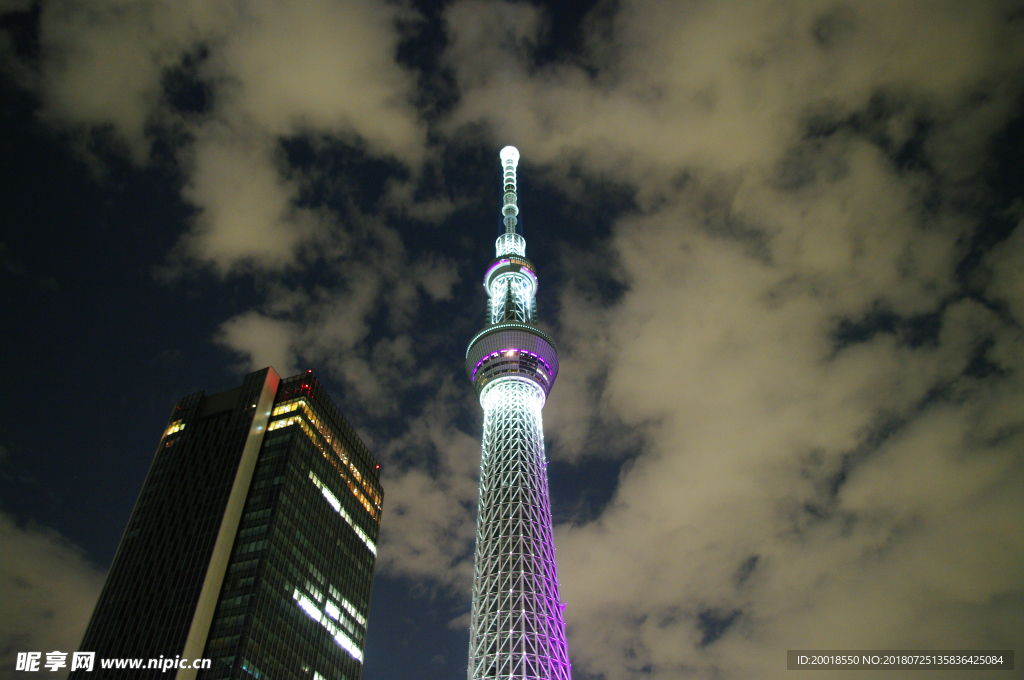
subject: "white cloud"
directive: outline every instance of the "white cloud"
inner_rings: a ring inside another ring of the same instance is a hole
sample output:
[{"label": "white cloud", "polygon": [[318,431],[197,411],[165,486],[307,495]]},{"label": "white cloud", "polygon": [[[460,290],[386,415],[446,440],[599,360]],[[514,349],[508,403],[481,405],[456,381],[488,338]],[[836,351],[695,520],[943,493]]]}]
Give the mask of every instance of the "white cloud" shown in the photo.
[{"label": "white cloud", "polygon": [[276,166],[271,140],[232,139],[226,134],[208,134],[193,150],[188,183],[182,192],[183,198],[200,209],[194,229],[183,241],[182,256],[199,257],[226,272],[235,267],[253,264],[274,268],[292,264],[299,244],[324,228],[316,213],[295,207],[294,200],[298,193],[297,183],[284,178]]},{"label": "white cloud", "polygon": [[[262,309],[245,312],[223,324],[219,342],[247,357],[264,356],[264,363],[249,361],[243,365],[246,370],[264,367],[266,357],[282,357],[282,365],[294,367],[299,359],[338,380],[359,407],[377,415],[396,413],[403,394],[431,385],[438,376],[450,372],[431,363],[439,338],[419,333],[414,326],[434,304],[450,299],[458,277],[458,268],[449,257],[421,249],[407,250],[401,233],[382,217],[351,210],[348,229],[316,244],[316,256],[323,262],[325,275],[308,285],[279,281],[271,285]],[[276,202],[278,198],[271,183],[273,176],[252,170],[253,183],[258,186],[252,195],[252,202]],[[237,233],[230,237],[222,225],[218,235],[238,241],[226,247],[237,255],[247,242],[248,216],[234,217]],[[256,224],[257,232],[272,232],[263,240],[264,244],[295,232]],[[315,222],[319,217],[311,212],[292,211],[293,218]],[[273,256],[268,252],[263,258],[264,264]]]},{"label": "white cloud", "polygon": [[1018,223],[1017,227],[1005,241],[994,248],[987,258],[992,270],[988,289],[992,297],[1007,306],[1009,312],[1019,325],[1024,325],[1024,279],[1020,274],[1020,265],[1024,258],[1024,225]]},{"label": "white cloud", "polygon": [[412,76],[397,65],[394,58],[398,37],[393,24],[401,14],[393,5],[369,2],[336,3],[325,0],[282,2],[266,0],[247,4],[238,25],[212,52],[203,74],[209,78],[226,81],[220,93],[224,99],[222,113],[237,120],[246,121],[271,134],[286,136],[306,129],[338,136],[353,134],[365,141],[375,153],[387,153],[413,162],[422,155],[423,134],[412,106]]},{"label": "white cloud", "polygon": [[[104,574],[85,559],[80,550],[53,531],[33,526],[19,527],[9,515],[0,513],[0,540],[4,547],[4,558],[0,563],[0,647],[0,678],[14,678],[16,652],[76,651],[103,584]],[[67,677],[67,668],[59,674],[47,673],[55,677]]]},{"label": "white cloud", "polygon": [[[880,93],[926,104],[941,122],[956,126],[947,116],[962,114],[980,85],[996,89],[998,97],[975,99],[973,116],[1004,115],[1014,101],[999,83],[1022,57],[1015,26],[1003,20],[1009,6],[995,1],[964,8],[956,2],[935,3],[925,12],[915,3],[860,3],[854,6],[827,2],[783,3],[744,2],[660,3],[622,3],[609,26],[595,30],[589,65],[596,75],[574,64],[556,63],[534,70],[526,46],[537,41],[543,22],[522,6],[472,2],[454,3],[447,11],[454,39],[448,54],[463,90],[459,108],[448,124],[454,126],[479,120],[493,127],[497,139],[517,140],[532,163],[581,162],[594,172],[633,179],[643,194],[655,170],[677,172],[682,167],[702,167],[725,173],[768,170],[796,137],[803,116],[826,109],[840,116],[859,110]],[[952,155],[941,155],[948,169],[960,166],[949,161],[976,150],[977,130],[967,123]],[[936,49],[955,34],[957,49]]]},{"label": "white cloud", "polygon": [[293,324],[286,321],[267,316],[250,310],[223,323],[216,341],[246,358],[242,368],[246,372],[271,365],[281,376],[289,376],[298,373],[294,343],[296,330]]},{"label": "white cloud", "polygon": [[454,425],[459,408],[464,406],[467,396],[462,381],[441,380],[421,413],[407,421],[405,431],[380,443],[379,453],[393,464],[385,468],[384,484],[389,507],[382,522],[382,540],[381,563],[389,573],[425,582],[439,583],[453,593],[466,594],[471,586],[472,558],[468,549],[475,533],[475,512],[480,444],[478,436],[466,434]]},{"label": "white cloud", "polygon": [[[39,87],[44,104],[42,116],[58,126],[111,129],[137,162],[143,162],[148,155],[150,142],[146,127],[155,122],[161,110],[163,71],[177,64],[182,53],[196,48],[201,37],[182,18],[189,13],[175,14],[170,3],[139,3],[128,0],[116,0],[101,7],[82,2],[44,3],[40,26],[41,61]],[[213,20],[199,30],[221,29],[222,23],[208,15]]]},{"label": "white cloud", "polygon": [[[238,267],[277,270],[295,263],[300,245],[318,244],[334,234],[330,221],[296,208],[301,188],[276,158],[280,141],[298,135],[348,142],[373,157],[389,157],[414,167],[424,158],[424,129],[413,106],[414,77],[395,62],[398,19],[414,16],[392,5],[366,2],[263,0],[241,4],[230,2],[147,2],[116,0],[108,3],[44,2],[40,33],[42,53],[36,85],[44,104],[40,114],[54,125],[88,133],[105,130],[138,163],[146,163],[154,136],[173,130],[186,178],[183,198],[200,210],[195,225],[176,251],[180,259],[192,259],[225,274]],[[184,112],[174,109],[166,91],[166,77],[186,63],[205,92],[206,107]]]}]

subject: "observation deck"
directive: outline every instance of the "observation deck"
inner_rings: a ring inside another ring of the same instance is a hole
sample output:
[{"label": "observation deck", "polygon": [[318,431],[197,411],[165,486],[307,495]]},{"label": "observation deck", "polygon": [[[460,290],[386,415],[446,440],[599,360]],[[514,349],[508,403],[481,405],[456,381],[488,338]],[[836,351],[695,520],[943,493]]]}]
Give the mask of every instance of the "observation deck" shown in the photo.
[{"label": "observation deck", "polygon": [[492,297],[494,293],[492,285],[499,277],[511,274],[521,274],[531,285],[528,295],[535,295],[538,283],[534,265],[525,257],[517,255],[510,255],[496,258],[486,271],[483,281],[484,288]]},{"label": "observation deck", "polygon": [[478,395],[482,396],[484,389],[496,380],[503,378],[516,378],[529,380],[538,386],[546,399],[558,373],[559,364],[556,344],[549,336],[534,326],[517,322],[503,322],[486,327],[474,336],[467,349],[465,367]]}]

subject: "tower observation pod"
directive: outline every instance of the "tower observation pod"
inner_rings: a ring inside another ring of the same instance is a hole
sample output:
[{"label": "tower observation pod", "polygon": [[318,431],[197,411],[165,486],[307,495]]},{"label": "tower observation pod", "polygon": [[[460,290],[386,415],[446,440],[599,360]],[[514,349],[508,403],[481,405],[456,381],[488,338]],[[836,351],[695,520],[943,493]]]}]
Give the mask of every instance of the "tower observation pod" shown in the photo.
[{"label": "tower observation pod", "polygon": [[496,258],[487,269],[482,282],[488,296],[488,324],[471,339],[466,354],[466,370],[479,397],[484,415],[468,670],[468,680],[571,680],[562,603],[559,595],[541,413],[559,368],[556,343],[537,327],[535,297],[538,281],[533,264],[525,256],[525,241],[519,232],[516,178],[519,151],[510,145],[500,151],[504,191],[502,211],[504,230],[496,242]]}]

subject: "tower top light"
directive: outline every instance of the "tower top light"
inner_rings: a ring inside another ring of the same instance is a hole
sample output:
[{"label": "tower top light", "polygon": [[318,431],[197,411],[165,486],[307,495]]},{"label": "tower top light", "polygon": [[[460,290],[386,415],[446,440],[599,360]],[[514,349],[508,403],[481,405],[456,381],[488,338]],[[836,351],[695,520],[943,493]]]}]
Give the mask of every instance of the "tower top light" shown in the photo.
[{"label": "tower top light", "polygon": [[[505,146],[499,154],[503,171],[503,180],[504,194],[502,211],[505,228],[505,234],[513,237],[517,235],[517,218],[519,211],[517,204],[516,187],[516,170],[519,159],[519,153],[515,146]],[[525,243],[519,243],[520,239],[511,239],[517,241],[513,250],[525,248]],[[498,251],[500,257],[503,246],[499,237]]]},{"label": "tower top light", "polygon": [[500,158],[503,166],[507,165],[510,160],[513,167],[516,167],[518,163],[520,155],[518,149],[513,146],[505,146],[500,152]]}]

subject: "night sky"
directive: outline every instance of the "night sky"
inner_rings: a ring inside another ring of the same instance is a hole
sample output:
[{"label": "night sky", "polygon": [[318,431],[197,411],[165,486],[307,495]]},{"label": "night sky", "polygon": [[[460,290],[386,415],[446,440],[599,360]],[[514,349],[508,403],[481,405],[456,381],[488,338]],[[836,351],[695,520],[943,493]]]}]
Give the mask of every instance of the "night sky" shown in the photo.
[{"label": "night sky", "polygon": [[[1024,627],[1024,13],[1024,2],[626,0],[577,3],[278,0],[0,0],[0,348],[5,382],[0,413],[0,679],[12,677],[16,651],[75,651],[171,410],[182,395],[233,388],[248,371],[271,365],[284,377],[311,368],[382,464],[385,504],[363,679],[458,679],[465,674],[481,412],[462,365],[466,343],[486,320],[482,278],[501,228],[500,147],[519,147],[519,204],[528,257],[538,266],[540,325],[560,343],[561,371],[544,411],[560,576],[575,680],[783,678],[788,648],[921,649],[1014,648]],[[930,679],[975,677],[974,673],[928,671]]]}]

